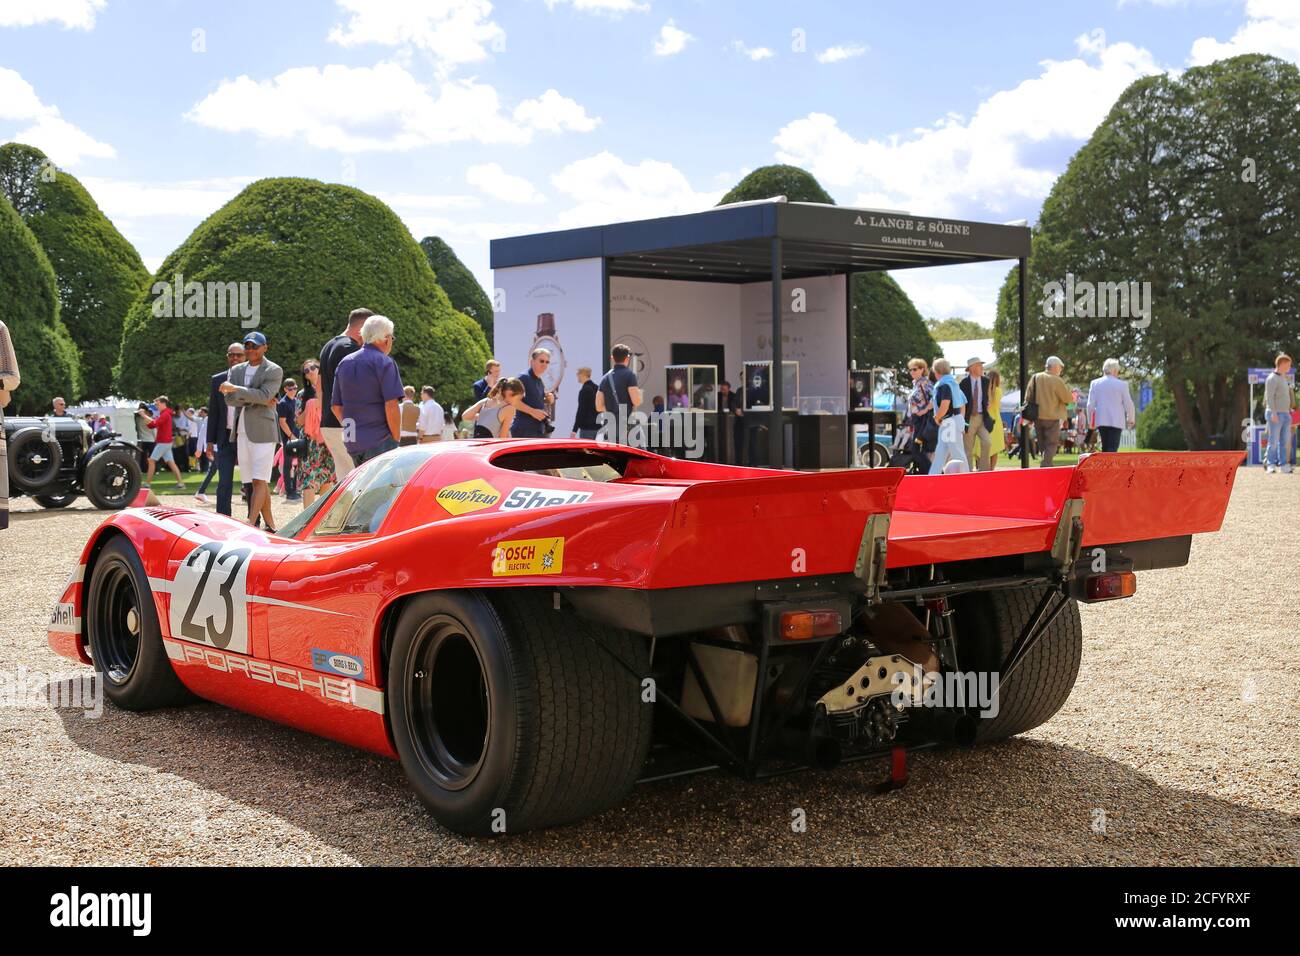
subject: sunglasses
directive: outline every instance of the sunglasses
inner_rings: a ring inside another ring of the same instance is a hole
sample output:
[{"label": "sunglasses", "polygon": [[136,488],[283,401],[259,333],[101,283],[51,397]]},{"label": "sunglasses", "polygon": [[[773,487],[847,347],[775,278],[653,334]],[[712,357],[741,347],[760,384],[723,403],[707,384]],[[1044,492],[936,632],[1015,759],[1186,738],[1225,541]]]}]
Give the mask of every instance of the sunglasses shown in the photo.
[{"label": "sunglasses", "polygon": [[550,359],[540,358],[536,360],[541,364],[550,364]]}]

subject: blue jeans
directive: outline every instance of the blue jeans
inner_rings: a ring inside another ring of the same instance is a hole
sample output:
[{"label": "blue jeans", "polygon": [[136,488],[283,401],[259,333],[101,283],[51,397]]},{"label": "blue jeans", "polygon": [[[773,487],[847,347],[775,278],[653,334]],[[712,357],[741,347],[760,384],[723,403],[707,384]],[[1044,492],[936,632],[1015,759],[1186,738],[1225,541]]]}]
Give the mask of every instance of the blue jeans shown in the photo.
[{"label": "blue jeans", "polygon": [[216,447],[214,461],[218,476],[216,498],[216,512],[231,517],[231,506],[233,490],[233,473],[237,463],[237,444],[232,440]]},{"label": "blue jeans", "polygon": [[1291,467],[1291,416],[1289,411],[1268,411],[1266,415],[1267,419],[1267,437],[1266,464],[1270,464],[1289,471]]},{"label": "blue jeans", "polygon": [[362,452],[351,454],[354,466],[359,467],[365,462],[375,458],[389,451],[399,447],[399,442],[390,435],[374,446]]}]

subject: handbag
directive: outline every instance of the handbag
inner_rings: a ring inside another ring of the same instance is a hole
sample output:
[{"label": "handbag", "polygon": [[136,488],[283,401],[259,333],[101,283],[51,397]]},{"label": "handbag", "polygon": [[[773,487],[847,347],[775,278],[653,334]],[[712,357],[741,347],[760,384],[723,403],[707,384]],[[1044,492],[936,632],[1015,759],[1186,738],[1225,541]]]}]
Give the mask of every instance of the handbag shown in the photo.
[{"label": "handbag", "polygon": [[[1036,385],[1038,376],[1036,375],[1031,378],[1030,386],[1026,394],[1026,400],[1019,413],[1021,419],[1029,421],[1036,421],[1039,416],[1039,411],[1038,404],[1036,400]],[[1032,399],[1028,396],[1034,395]]]},{"label": "handbag", "polygon": [[305,457],[308,450],[308,440],[305,436],[290,440],[284,443],[284,450],[287,455],[299,458]]}]

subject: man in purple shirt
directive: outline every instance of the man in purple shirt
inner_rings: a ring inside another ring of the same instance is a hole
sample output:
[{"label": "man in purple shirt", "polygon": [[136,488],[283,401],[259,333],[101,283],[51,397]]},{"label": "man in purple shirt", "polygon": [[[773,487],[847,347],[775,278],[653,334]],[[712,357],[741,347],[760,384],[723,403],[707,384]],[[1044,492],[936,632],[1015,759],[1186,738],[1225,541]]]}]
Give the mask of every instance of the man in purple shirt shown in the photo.
[{"label": "man in purple shirt", "polygon": [[346,357],[338,364],[333,381],[330,405],[334,415],[342,424],[346,448],[356,467],[398,446],[400,431],[400,403],[404,396],[404,390],[395,361],[389,356],[394,340],[394,324],[383,315],[371,315],[361,327],[362,348]]}]

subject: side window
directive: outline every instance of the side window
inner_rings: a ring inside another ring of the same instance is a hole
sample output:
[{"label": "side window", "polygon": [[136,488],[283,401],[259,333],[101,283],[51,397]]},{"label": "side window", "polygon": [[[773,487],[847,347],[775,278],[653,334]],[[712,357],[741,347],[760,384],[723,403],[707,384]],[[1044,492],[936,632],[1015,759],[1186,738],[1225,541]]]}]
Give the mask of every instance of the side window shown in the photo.
[{"label": "side window", "polygon": [[376,532],[401,489],[429,458],[428,446],[414,446],[393,451],[365,464],[354,472],[347,484],[334,495],[326,513],[314,531],[314,536],[342,534],[360,534]]}]

